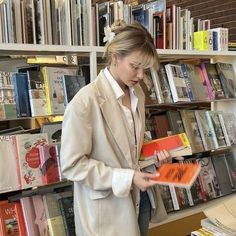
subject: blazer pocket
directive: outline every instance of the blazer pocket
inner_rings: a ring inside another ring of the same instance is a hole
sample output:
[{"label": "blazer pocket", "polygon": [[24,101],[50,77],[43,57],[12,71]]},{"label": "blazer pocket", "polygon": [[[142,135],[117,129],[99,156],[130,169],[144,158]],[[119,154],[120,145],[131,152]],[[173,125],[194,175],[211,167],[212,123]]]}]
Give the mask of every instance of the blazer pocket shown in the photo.
[{"label": "blazer pocket", "polygon": [[90,199],[95,200],[105,198],[109,196],[111,192],[110,190],[95,190],[89,189],[89,195]]}]

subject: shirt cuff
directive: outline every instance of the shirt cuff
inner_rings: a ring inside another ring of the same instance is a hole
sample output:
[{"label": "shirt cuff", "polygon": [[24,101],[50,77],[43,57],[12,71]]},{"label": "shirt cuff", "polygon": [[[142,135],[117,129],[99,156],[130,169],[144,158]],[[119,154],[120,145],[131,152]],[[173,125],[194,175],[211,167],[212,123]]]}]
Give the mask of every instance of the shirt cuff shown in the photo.
[{"label": "shirt cuff", "polygon": [[116,197],[127,197],[129,194],[131,189],[132,181],[134,173],[134,170],[130,169],[121,169],[115,168],[117,169],[114,169],[112,180],[112,188],[113,192]]}]

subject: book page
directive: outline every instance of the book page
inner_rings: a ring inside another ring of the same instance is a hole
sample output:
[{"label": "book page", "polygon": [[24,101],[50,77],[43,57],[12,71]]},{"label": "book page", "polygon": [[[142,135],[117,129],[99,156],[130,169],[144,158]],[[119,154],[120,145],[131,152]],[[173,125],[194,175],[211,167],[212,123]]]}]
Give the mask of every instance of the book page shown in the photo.
[{"label": "book page", "polygon": [[221,228],[235,232],[236,232],[236,198],[235,196],[230,199],[226,201],[223,203],[218,204],[203,211],[206,216],[215,224]]}]

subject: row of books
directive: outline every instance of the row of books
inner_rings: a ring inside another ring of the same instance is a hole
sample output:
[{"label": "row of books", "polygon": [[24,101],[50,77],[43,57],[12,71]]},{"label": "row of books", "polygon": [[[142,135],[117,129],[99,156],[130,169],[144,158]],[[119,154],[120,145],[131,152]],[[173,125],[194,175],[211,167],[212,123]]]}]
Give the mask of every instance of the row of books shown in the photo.
[{"label": "row of books", "polygon": [[60,168],[60,163],[59,159],[60,151],[60,143],[49,143],[48,134],[46,133],[38,133],[34,134],[29,134],[7,135],[0,136],[0,193],[13,191],[45,185],[62,181],[63,179]]},{"label": "row of books", "polygon": [[173,4],[169,6],[166,5],[166,0],[157,0],[155,1],[150,1],[138,5],[132,6],[123,3],[123,1],[108,1],[100,3],[96,3],[96,10],[94,14],[96,17],[96,22],[95,26],[96,30],[97,45],[102,46],[105,44],[103,40],[104,36],[104,28],[111,26],[115,20],[120,19],[128,23],[136,21],[143,25],[151,34],[153,37],[157,49],[171,49],[190,50],[194,49],[201,50],[214,50],[221,51],[228,50],[228,28],[220,28],[210,29],[210,20],[202,20],[191,17],[191,12],[187,9],[183,9]]},{"label": "row of books", "polygon": [[28,197],[24,197],[17,201],[16,202],[0,201],[0,235],[3,236],[11,235],[28,236],[40,236],[44,235],[67,236],[75,236],[75,224],[74,220],[73,199],[73,195],[72,191],[68,190],[67,191],[55,193],[49,193],[42,195],[36,195]]},{"label": "row of books", "polygon": [[234,113],[226,113],[218,111],[200,110],[188,110],[184,109],[179,111],[172,110],[159,114],[151,116],[147,121],[146,129],[150,131],[152,139],[161,138],[165,137],[171,134],[179,134],[185,132],[190,143],[191,148],[193,153],[197,153],[205,151],[213,150],[232,146],[236,144],[236,118]]},{"label": "row of books", "polygon": [[204,156],[200,158],[192,159],[187,159],[182,162],[185,163],[197,163],[202,166],[200,172],[195,181],[190,189],[189,188],[177,187],[171,184],[167,185],[160,185],[161,193],[162,198],[167,212],[184,209],[222,196],[230,194],[234,192],[236,188],[236,179],[235,175],[236,167],[236,157],[234,153],[230,152],[229,153],[210,156]]},{"label": "row of books", "polygon": [[141,84],[146,95],[146,102],[150,104],[155,103],[168,103],[179,102],[202,101],[211,101],[221,99],[236,98],[236,77],[232,63],[220,63],[212,64],[208,62],[203,62],[200,64],[180,63],[176,64],[170,63],[166,64],[162,64],[160,70],[157,72],[151,69]]},{"label": "row of books", "polygon": [[0,6],[1,17],[0,18],[0,43],[17,43],[40,44],[72,45],[89,45],[88,29],[88,21],[87,4],[85,0],[78,1],[70,0],[66,1],[46,0],[9,0],[7,1],[1,1]]},{"label": "row of books", "polygon": [[77,69],[72,68],[52,67],[45,66],[43,67],[27,67],[19,69],[18,72],[0,72],[0,119],[10,119],[18,117],[27,117],[42,116],[56,114],[63,114],[66,106],[73,97],[85,84],[85,76],[79,75]]}]

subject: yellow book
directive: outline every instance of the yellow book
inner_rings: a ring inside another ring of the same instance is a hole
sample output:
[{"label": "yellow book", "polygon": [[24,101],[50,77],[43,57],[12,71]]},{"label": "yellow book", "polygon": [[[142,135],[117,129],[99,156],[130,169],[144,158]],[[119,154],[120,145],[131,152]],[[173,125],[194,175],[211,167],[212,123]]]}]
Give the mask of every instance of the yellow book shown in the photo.
[{"label": "yellow book", "polygon": [[47,110],[47,114],[50,115],[52,114],[51,104],[50,93],[49,83],[47,73],[46,67],[42,67],[42,71],[44,83],[45,88],[44,89],[46,98]]},{"label": "yellow book", "polygon": [[209,48],[208,31],[197,31],[199,32],[194,32],[194,49],[201,50],[208,50]]}]

